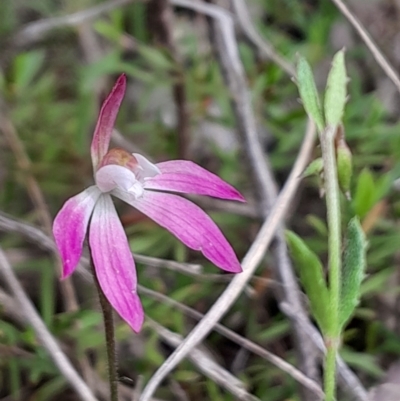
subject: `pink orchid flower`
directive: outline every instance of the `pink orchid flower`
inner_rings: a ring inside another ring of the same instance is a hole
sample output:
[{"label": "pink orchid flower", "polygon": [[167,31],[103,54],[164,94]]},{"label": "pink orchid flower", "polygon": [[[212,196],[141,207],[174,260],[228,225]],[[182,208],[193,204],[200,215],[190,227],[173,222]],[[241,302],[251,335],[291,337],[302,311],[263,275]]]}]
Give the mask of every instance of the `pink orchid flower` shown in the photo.
[{"label": "pink orchid flower", "polygon": [[66,278],[73,273],[81,257],[83,245],[87,233],[96,275],[101,288],[111,305],[136,333],[140,330],[144,317],[143,309],[137,293],[137,280],[134,260],[130,250],[127,238],[111,198],[111,194],[131,205],[168,230],[191,249],[202,251],[203,255],[217,266],[226,271],[236,273],[242,271],[241,266],[233,250],[217,226],[198,206],[179,196],[161,191],[207,195],[213,197],[241,201],[245,200],[238,191],[215,175],[190,161],[178,160],[153,164],[140,154],[131,154],[120,148],[108,150],[113,127],[126,89],[126,77],[122,74],[102,106],[95,130],[91,146],[91,154],[96,184],[68,200],[55,218],[53,229],[55,240],[63,262],[62,278]]}]

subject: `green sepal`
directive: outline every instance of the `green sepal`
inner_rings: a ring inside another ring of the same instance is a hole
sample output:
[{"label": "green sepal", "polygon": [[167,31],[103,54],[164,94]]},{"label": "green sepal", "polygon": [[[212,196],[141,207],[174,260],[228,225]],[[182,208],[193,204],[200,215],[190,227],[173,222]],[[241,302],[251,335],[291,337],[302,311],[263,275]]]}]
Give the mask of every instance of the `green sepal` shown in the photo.
[{"label": "green sepal", "polygon": [[297,80],[300,96],[302,100],[305,109],[307,113],[313,120],[316,124],[319,131],[322,132],[325,126],[323,114],[316,86],[311,68],[305,58],[300,56],[297,66]]},{"label": "green sepal", "polygon": [[311,311],[322,332],[325,333],[329,331],[329,325],[330,321],[329,317],[329,292],[327,287],[322,265],[318,257],[305,243],[298,235],[290,231],[286,231],[286,238],[292,257],[299,272],[301,282],[309,299]]},{"label": "green sepal", "polygon": [[348,225],[343,258],[343,266],[341,282],[341,288],[339,308],[339,324],[342,328],[350,318],[359,302],[361,283],[364,277],[366,262],[366,250],[367,244],[364,233],[357,217],[350,220]]},{"label": "green sepal", "polygon": [[328,76],[325,94],[324,105],[325,118],[327,126],[335,126],[341,123],[347,96],[347,92],[346,87],[348,79],[346,73],[344,54],[344,50],[337,52],[333,59],[331,69]]},{"label": "green sepal", "polygon": [[317,158],[310,163],[304,171],[302,175],[303,178],[306,177],[317,175],[318,177],[323,171],[323,162],[322,158]]}]

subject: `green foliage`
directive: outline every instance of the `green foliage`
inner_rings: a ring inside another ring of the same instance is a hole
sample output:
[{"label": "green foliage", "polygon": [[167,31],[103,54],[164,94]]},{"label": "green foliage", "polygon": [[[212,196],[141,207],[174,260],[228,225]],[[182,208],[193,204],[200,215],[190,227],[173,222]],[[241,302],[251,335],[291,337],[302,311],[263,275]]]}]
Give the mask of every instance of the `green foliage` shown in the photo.
[{"label": "green foliage", "polygon": [[317,158],[310,163],[303,173],[303,177],[307,177],[310,176],[315,175],[319,176],[323,171],[323,162],[322,158]]},{"label": "green foliage", "polygon": [[301,238],[292,232],[288,231],[286,233],[286,237],[291,253],[299,272],[301,282],[310,301],[310,305],[313,317],[315,318],[322,331],[324,332],[328,331],[330,326],[329,311],[329,294],[325,279],[322,265],[317,255],[312,251],[309,248]]},{"label": "green foliage", "polygon": [[364,233],[360,224],[357,218],[353,218],[348,224],[347,233],[343,258],[342,277],[339,312],[339,323],[342,328],[353,313],[359,301],[361,284],[364,277],[366,265],[366,241]]},{"label": "green foliage", "polygon": [[390,188],[390,184],[392,181],[391,174],[389,173],[381,175],[378,179],[375,179],[371,171],[367,168],[366,168],[361,171],[358,177],[352,204],[356,215],[361,219],[367,215],[367,214],[380,199],[387,194]]},{"label": "green foliage", "polygon": [[33,82],[33,80],[39,71],[43,64],[45,57],[45,52],[42,50],[38,50],[36,51],[32,51],[19,54],[15,59],[13,69],[14,74],[13,81],[13,88],[15,95],[20,96],[26,91]]},{"label": "green foliage", "polygon": [[336,126],[341,123],[347,96],[347,92],[346,88],[348,79],[346,73],[344,54],[344,50],[341,50],[334,56],[331,69],[328,76],[324,101],[324,112],[327,125]]},{"label": "green foliage", "polygon": [[325,126],[325,124],[317,89],[314,80],[313,74],[310,66],[307,61],[304,57],[300,57],[298,62],[297,69],[297,76],[298,86],[301,98],[305,109],[309,115],[315,122],[320,132],[322,132]]},{"label": "green foliage", "polygon": [[372,173],[367,169],[365,169],[359,174],[353,202],[353,206],[356,213],[362,219],[373,206],[377,200],[377,196],[376,187]]},{"label": "green foliage", "polygon": [[363,372],[367,374],[372,378],[379,379],[383,377],[384,373],[383,369],[379,367],[375,356],[364,353],[360,353],[354,352],[345,348],[341,350],[340,354],[343,358],[346,363],[355,368],[359,369]]}]

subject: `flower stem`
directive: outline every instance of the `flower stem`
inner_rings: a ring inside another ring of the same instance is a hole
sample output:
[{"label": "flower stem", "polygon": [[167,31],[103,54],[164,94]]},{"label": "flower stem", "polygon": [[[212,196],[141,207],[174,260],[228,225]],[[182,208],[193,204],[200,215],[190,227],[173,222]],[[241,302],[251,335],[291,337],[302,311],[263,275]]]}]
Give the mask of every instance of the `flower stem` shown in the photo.
[{"label": "flower stem", "polygon": [[330,344],[332,341],[325,339],[327,350],[325,362],[324,373],[324,383],[325,401],[334,401],[336,392],[336,359],[337,349],[334,345]]},{"label": "flower stem", "polygon": [[100,304],[102,310],[105,332],[107,354],[108,370],[108,376],[110,391],[110,401],[118,401],[118,385],[117,362],[116,352],[115,335],[113,316],[113,309],[105,296],[100,286],[95,270],[92,258],[90,256],[90,262],[92,269],[95,283],[99,298]]},{"label": "flower stem", "polygon": [[335,141],[336,126],[329,127],[321,134],[320,138],[324,168],[324,174],[326,194],[327,216],[329,237],[328,242],[329,286],[330,284],[330,301],[329,328],[325,334],[325,340],[327,348],[324,383],[325,387],[326,401],[334,401],[336,397],[336,357],[340,341],[339,311],[341,276],[341,222],[340,195],[338,181],[334,139]]}]

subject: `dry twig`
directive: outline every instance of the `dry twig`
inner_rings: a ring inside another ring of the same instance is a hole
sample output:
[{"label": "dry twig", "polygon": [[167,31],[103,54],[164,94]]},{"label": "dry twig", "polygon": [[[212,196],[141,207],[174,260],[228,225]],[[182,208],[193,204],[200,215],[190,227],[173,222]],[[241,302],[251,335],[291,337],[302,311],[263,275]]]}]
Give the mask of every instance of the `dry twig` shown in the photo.
[{"label": "dry twig", "polygon": [[386,74],[394,84],[400,93],[400,77],[392,66],[382,53],[378,47],[372,39],[366,29],[361,23],[354,15],[342,0],[331,0],[338,8],[358,33],[368,48],[371,52],[377,63],[379,64]]},{"label": "dry twig", "polygon": [[79,375],[70,362],[41,319],[16,277],[12,268],[8,262],[2,249],[0,247],[0,273],[10,289],[14,298],[18,303],[26,318],[32,326],[36,334],[38,339],[49,353],[55,364],[79,396],[84,401],[98,401],[89,388]]},{"label": "dry twig", "polygon": [[244,0],[233,0],[233,4],[235,11],[235,15],[241,27],[248,38],[255,46],[260,51],[261,55],[277,64],[284,71],[290,76],[295,76],[296,72],[295,68],[286,60],[279,54],[275,51],[274,47],[263,38],[258,32],[254,26],[252,22],[246,5]]},{"label": "dry twig", "polygon": [[[216,383],[234,395],[236,399],[248,401],[261,401],[257,398],[248,393],[243,383],[229,372],[214,361],[205,350],[201,350],[198,348],[193,348],[189,357],[189,358],[202,372]],[[146,324],[148,324],[170,345],[176,348],[180,346],[183,340],[183,336],[172,332],[148,317],[146,319]]]},{"label": "dry twig", "polygon": [[[310,379],[297,369],[282,359],[257,344],[238,334],[219,323],[214,325],[214,330],[218,332],[222,335],[238,344],[257,355],[258,355],[288,374],[304,386],[321,398],[323,397],[323,392],[317,383]],[[140,293],[151,297],[159,301],[170,305],[175,308],[180,310],[189,316],[198,320],[202,319],[205,315],[179,302],[164,295],[142,286],[140,288]]]}]

